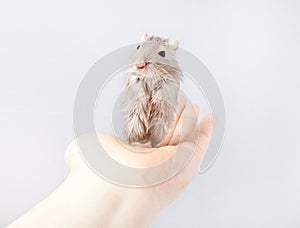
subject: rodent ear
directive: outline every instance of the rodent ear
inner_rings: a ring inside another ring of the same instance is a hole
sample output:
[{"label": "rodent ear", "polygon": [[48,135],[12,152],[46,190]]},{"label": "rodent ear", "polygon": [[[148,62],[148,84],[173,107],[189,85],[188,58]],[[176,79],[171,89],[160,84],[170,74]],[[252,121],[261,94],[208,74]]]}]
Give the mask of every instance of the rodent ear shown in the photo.
[{"label": "rodent ear", "polygon": [[174,50],[176,51],[179,47],[179,41],[177,40],[169,40],[169,42],[168,42],[170,47]]},{"label": "rodent ear", "polygon": [[143,42],[147,41],[148,37],[149,37],[147,33],[144,33],[141,39],[141,42]]}]

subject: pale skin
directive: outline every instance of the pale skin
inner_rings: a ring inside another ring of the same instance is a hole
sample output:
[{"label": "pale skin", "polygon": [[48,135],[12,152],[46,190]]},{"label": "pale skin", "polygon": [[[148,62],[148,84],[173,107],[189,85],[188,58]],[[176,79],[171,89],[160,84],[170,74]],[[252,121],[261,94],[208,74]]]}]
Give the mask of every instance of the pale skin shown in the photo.
[{"label": "pale skin", "polygon": [[[162,183],[151,187],[143,188],[132,188],[119,186],[111,183],[101,178],[90,169],[82,159],[78,151],[77,145],[75,140],[71,143],[67,149],[65,157],[66,163],[70,171],[68,176],[62,184],[52,193],[35,207],[12,223],[8,227],[12,228],[23,227],[63,228],[67,227],[77,228],[112,227],[133,228],[148,227],[158,214],[179,196],[187,187],[198,173],[199,167],[209,143],[213,127],[213,118],[211,114],[204,116],[198,125],[197,121],[199,110],[198,106],[194,104],[186,104],[186,100],[179,96],[177,112],[174,118],[174,124],[168,135],[160,147],[155,149],[142,148],[142,145],[128,146],[123,146],[119,139],[112,135],[100,134],[98,136],[101,143],[108,154],[119,162],[132,167],[150,167],[164,161],[174,153],[178,147],[182,145],[191,150],[196,150],[192,158],[182,171],[172,178]],[[181,123],[185,121],[185,129],[181,130]],[[141,153],[132,152],[133,148],[135,151],[140,150]]]}]

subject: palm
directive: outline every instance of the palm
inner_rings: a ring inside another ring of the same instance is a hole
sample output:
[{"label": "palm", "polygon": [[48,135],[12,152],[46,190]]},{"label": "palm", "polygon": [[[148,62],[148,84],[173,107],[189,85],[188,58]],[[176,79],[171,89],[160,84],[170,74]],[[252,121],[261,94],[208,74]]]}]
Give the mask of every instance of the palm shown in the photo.
[{"label": "palm", "polygon": [[[178,147],[183,146],[195,152],[193,157],[187,166],[176,176],[158,185],[148,188],[131,188],[130,191],[138,197],[145,198],[150,198],[158,203],[159,207],[163,208],[175,199],[191,182],[194,177],[197,173],[200,163],[208,145],[213,125],[212,116],[210,115],[205,116],[200,123],[200,127],[197,123],[198,115],[198,110],[197,106],[191,104],[187,105],[184,97],[179,97],[177,112],[174,118],[174,124],[166,138],[161,144],[159,148],[147,148],[147,145],[129,145],[115,136],[106,134],[99,134],[98,136],[102,146],[105,150],[112,158],[121,163],[130,167],[143,168],[151,167],[161,163],[171,157],[176,151]],[[81,158],[77,150],[76,143],[71,143],[66,154],[66,161],[71,171],[84,170],[98,178],[86,165]],[[116,192],[120,191],[124,191],[124,187],[114,185],[107,182],[105,183],[111,186]],[[184,124],[184,129],[181,128],[183,122]]]}]

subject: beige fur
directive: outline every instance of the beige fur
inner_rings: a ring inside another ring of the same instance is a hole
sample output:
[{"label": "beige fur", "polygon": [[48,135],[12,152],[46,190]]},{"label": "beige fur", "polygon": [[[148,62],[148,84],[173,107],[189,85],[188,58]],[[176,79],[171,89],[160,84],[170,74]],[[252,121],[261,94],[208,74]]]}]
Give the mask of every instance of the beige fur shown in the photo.
[{"label": "beige fur", "polygon": [[[161,37],[144,34],[138,49],[134,57],[134,61],[127,74],[124,92],[125,98],[123,106],[124,122],[124,130],[123,128],[124,138],[130,143],[138,142],[141,143],[151,142],[152,147],[157,147],[163,140],[167,134],[172,124],[175,110],[177,103],[177,98],[181,80],[183,75],[177,63],[175,55],[178,48],[178,41],[173,41]],[[138,69],[136,64],[144,66],[144,69]],[[163,57],[157,53],[164,51],[165,57]]]}]

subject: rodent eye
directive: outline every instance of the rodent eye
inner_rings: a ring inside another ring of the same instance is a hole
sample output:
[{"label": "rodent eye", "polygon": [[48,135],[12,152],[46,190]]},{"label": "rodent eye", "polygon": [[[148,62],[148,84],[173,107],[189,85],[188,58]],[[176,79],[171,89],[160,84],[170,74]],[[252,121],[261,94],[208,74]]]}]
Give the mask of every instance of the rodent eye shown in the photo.
[{"label": "rodent eye", "polygon": [[137,51],[140,47],[140,46],[139,44],[137,47]]},{"label": "rodent eye", "polygon": [[161,51],[158,53],[161,57],[165,57],[165,51]]}]

